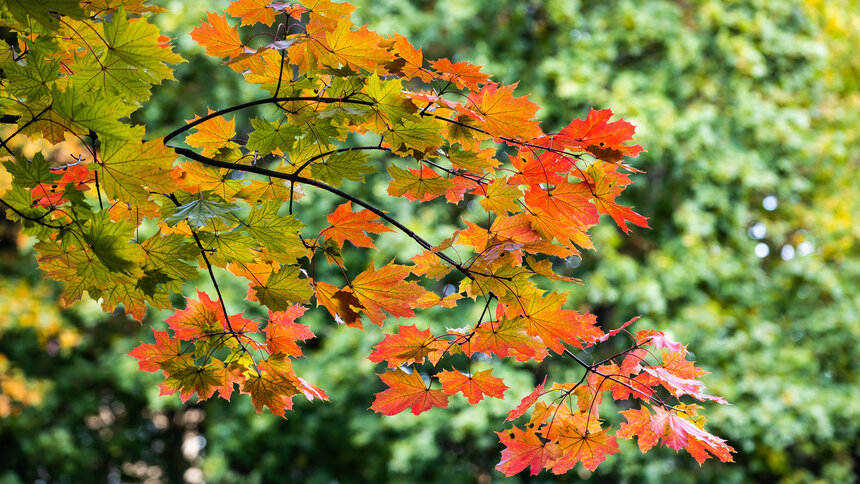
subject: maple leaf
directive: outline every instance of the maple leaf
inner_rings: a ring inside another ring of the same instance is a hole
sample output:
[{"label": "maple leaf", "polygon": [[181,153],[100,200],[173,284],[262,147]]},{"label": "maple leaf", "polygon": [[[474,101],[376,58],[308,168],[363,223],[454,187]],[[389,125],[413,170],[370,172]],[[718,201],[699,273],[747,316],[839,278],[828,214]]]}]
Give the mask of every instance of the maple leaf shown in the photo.
[{"label": "maple leaf", "polygon": [[215,360],[201,366],[194,363],[191,355],[186,354],[174,359],[168,360],[161,365],[166,375],[166,379],[161,385],[161,395],[170,395],[180,391],[180,399],[185,402],[196,392],[199,401],[208,399],[217,391],[225,395],[232,393],[232,382],[229,377],[229,373],[221,361]]},{"label": "maple leaf", "polygon": [[643,330],[636,333],[636,340],[638,345],[649,343],[653,344],[655,348],[663,348],[678,353],[685,354],[686,350],[683,345],[666,336],[664,332],[656,330]]},{"label": "maple leaf", "polygon": [[355,31],[351,31],[352,23],[347,19],[339,19],[335,27],[326,33],[324,48],[328,51],[328,55],[321,56],[320,62],[324,65],[335,67],[342,65],[366,69],[371,72],[380,72],[385,73],[384,64],[394,59],[394,55],[379,45],[383,39],[378,34],[363,27]]},{"label": "maple leaf", "polygon": [[458,371],[444,371],[438,374],[437,376],[442,384],[444,391],[450,394],[462,392],[472,406],[477,403],[486,395],[502,399],[504,398],[503,392],[509,388],[502,383],[502,379],[491,375],[492,370],[488,369],[472,375],[467,375]]},{"label": "maple leaf", "polygon": [[652,415],[646,407],[642,407],[638,409],[623,410],[620,413],[626,417],[627,423],[621,423],[619,430],[615,433],[617,437],[625,438],[629,439],[636,435],[638,445],[641,452],[645,453],[656,445],[660,438],[660,436],[652,430]]},{"label": "maple leaf", "polygon": [[366,314],[374,324],[381,325],[385,318],[382,309],[396,317],[413,317],[414,313],[411,302],[422,296],[426,291],[414,282],[406,282],[405,278],[410,274],[410,267],[396,264],[392,261],[376,271],[372,262],[368,269],[356,276],[352,283],[351,291],[360,304],[359,308]]},{"label": "maple leaf", "polygon": [[432,74],[423,68],[423,54],[420,48],[417,49],[409,43],[407,39],[403,36],[395,32],[393,33],[394,41],[394,50],[405,64],[399,69],[406,78],[418,77],[425,82],[430,82],[433,78]]},{"label": "maple leaf", "polygon": [[522,319],[513,319],[503,318],[502,320],[483,322],[473,330],[474,336],[464,347],[464,352],[469,356],[477,352],[492,353],[503,358],[513,354],[520,360],[534,359],[540,361],[546,356],[546,346],[526,334],[525,325]]},{"label": "maple leaf", "polygon": [[382,381],[390,387],[376,394],[376,398],[370,408],[379,413],[386,415],[395,415],[410,407],[411,412],[416,415],[435,407],[442,408],[447,408],[448,402],[448,394],[441,390],[430,390],[418,372],[405,373],[401,368],[378,375]]},{"label": "maple leaf", "polygon": [[702,393],[704,385],[694,378],[707,374],[704,370],[695,367],[693,362],[685,359],[686,351],[682,352],[664,351],[662,356],[663,362],[663,367],[651,366],[642,366],[642,370],[652,377],[675,396],[689,395],[700,400],[711,400],[724,404],[728,403],[723,398]]},{"label": "maple leaf", "polygon": [[149,189],[164,193],[174,192],[175,184],[170,175],[176,154],[158,139],[141,144],[130,141],[109,138],[102,140],[101,160],[88,165],[90,169],[99,173],[101,184],[109,198],[140,205],[150,198]]},{"label": "maple leaf", "polygon": [[374,349],[367,358],[376,363],[387,361],[388,368],[395,368],[403,364],[422,363],[427,356],[444,349],[443,345],[447,346],[447,342],[441,341],[437,342],[436,338],[430,330],[418,330],[416,326],[399,325],[397,334],[388,334]]},{"label": "maple leaf", "polygon": [[404,196],[411,201],[428,201],[433,199],[442,195],[453,186],[451,181],[442,177],[432,169],[426,167],[421,170],[408,169],[408,171],[399,168],[395,166],[388,166],[388,172],[393,179],[388,189],[389,195],[396,196]]},{"label": "maple leaf", "polygon": [[[174,337],[180,340],[189,340],[223,332],[227,327],[227,322],[223,309],[219,303],[210,299],[206,293],[198,290],[198,300],[188,299],[187,308],[178,311],[165,320],[174,332]],[[247,327],[249,332],[257,332],[256,323],[236,315],[231,315],[229,319],[231,324],[239,325],[233,327]]]},{"label": "maple leaf", "polygon": [[525,202],[531,208],[538,208],[547,213],[557,217],[558,221],[567,225],[589,226],[598,223],[598,208],[591,202],[592,190],[589,184],[584,182],[576,183],[571,183],[561,180],[552,189],[533,187],[525,193]]},{"label": "maple leaf", "polygon": [[539,336],[545,345],[557,353],[562,354],[565,348],[562,342],[582,348],[581,340],[587,343],[604,334],[594,324],[594,317],[582,316],[575,311],[560,309],[567,298],[567,294],[554,292],[544,295],[538,290],[518,299],[521,304],[510,306],[507,312],[509,317],[520,317],[524,319],[526,331],[530,336]]},{"label": "maple leaf", "polygon": [[571,147],[587,149],[601,149],[610,148],[619,150],[623,156],[635,157],[643,151],[640,145],[628,146],[621,144],[631,139],[635,131],[635,126],[623,120],[608,122],[613,114],[611,109],[596,110],[592,108],[585,120],[575,119],[554,138]]},{"label": "maple leaf", "polygon": [[438,280],[448,274],[452,268],[446,263],[441,260],[437,254],[429,250],[425,250],[421,253],[409,259],[416,264],[412,269],[412,273],[416,275],[429,277]]},{"label": "maple leaf", "polygon": [[155,340],[155,344],[142,343],[127,354],[139,360],[139,369],[146,371],[153,372],[159,370],[162,362],[179,357],[182,353],[179,339],[171,337],[167,331],[163,331],[153,330]]},{"label": "maple leaf", "polygon": [[250,286],[248,299],[258,302],[275,311],[285,311],[292,302],[309,303],[313,290],[308,279],[300,278],[301,269],[296,266],[285,266],[279,269],[273,269],[269,275],[260,277],[259,284]]},{"label": "maple leaf", "polygon": [[492,83],[486,85],[476,92],[470,94],[469,99],[474,105],[476,110],[484,119],[482,124],[491,135],[497,138],[504,137],[509,137],[521,139],[529,139],[539,137],[542,133],[537,122],[532,120],[539,107],[528,100],[528,96],[515,98],[513,94],[516,84],[506,86]]},{"label": "maple leaf", "polygon": [[322,305],[328,309],[331,314],[339,324],[345,324],[352,327],[361,327],[360,315],[358,312],[362,307],[361,303],[351,290],[344,290],[322,281],[318,281],[315,285],[315,291],[318,305]]},{"label": "maple leaf", "polygon": [[156,75],[155,79],[147,79],[148,83],[156,84],[165,79],[173,80],[172,68],[167,64],[178,64],[184,61],[181,56],[173,53],[168,45],[163,44],[156,26],[140,18],[126,19],[125,5],[114,14],[112,21],[104,23],[104,38],[109,47],[101,63],[106,64],[114,64],[114,58],[122,60],[122,64],[116,67],[126,69],[133,67],[144,71],[137,74],[144,78]]},{"label": "maple leaf", "polygon": [[620,327],[610,331],[596,339],[596,340],[589,344],[589,346],[598,342],[605,342],[619,333],[623,331],[630,325],[636,321],[641,316],[637,316],[624,323]]},{"label": "maple leaf", "polygon": [[515,426],[505,432],[496,432],[505,448],[502,452],[501,461],[496,465],[496,469],[508,476],[512,476],[530,466],[530,475],[536,475],[552,461],[558,458],[560,451],[557,444],[543,440],[531,429],[522,430]]},{"label": "maple leaf", "polygon": [[274,23],[277,11],[269,6],[272,2],[268,0],[235,0],[227,7],[226,12],[235,17],[241,18],[241,25],[252,25],[259,22],[269,26]]},{"label": "maple leaf", "polygon": [[438,72],[440,79],[454,83],[459,88],[467,88],[471,90],[477,90],[480,84],[484,84],[489,83],[490,77],[486,74],[480,72],[480,67],[467,62],[461,62],[453,63],[447,59],[439,59],[431,63],[432,67]]},{"label": "maple leaf", "polygon": [[265,329],[266,339],[265,344],[269,353],[273,355],[282,354],[287,356],[296,357],[302,356],[302,351],[295,341],[304,341],[313,338],[314,334],[307,325],[295,323],[295,319],[303,315],[307,308],[299,305],[292,305],[286,311],[274,312],[269,311],[269,322]]},{"label": "maple leaf", "polygon": [[590,176],[594,202],[598,210],[602,213],[609,214],[620,228],[626,233],[630,233],[630,228],[626,225],[626,221],[638,226],[648,228],[647,218],[635,212],[629,207],[619,205],[614,201],[616,197],[626,185],[630,183],[629,178],[609,170],[598,169],[595,165],[591,165],[587,172]]},{"label": "maple leaf", "polygon": [[607,455],[611,455],[620,451],[615,436],[607,434],[607,429],[596,432],[582,432],[574,426],[565,425],[557,434],[559,448],[562,455],[552,463],[552,471],[556,474],[562,474],[573,468],[577,462],[581,462],[586,469],[594,471],[600,463],[604,461]]},{"label": "maple leaf", "polygon": [[730,454],[734,452],[733,448],[727,445],[724,440],[709,433],[672,411],[668,411],[658,407],[655,411],[655,415],[651,418],[651,431],[661,437],[662,443],[676,450],[683,448],[692,448],[691,454],[701,464],[709,452],[724,462],[732,462],[733,460]]},{"label": "maple leaf", "polygon": [[190,35],[193,40],[206,49],[206,54],[215,57],[235,57],[245,52],[245,48],[239,37],[238,29],[229,25],[224,17],[212,12],[207,12],[207,18],[208,22],[204,21],[201,26],[197,27],[191,31]]},{"label": "maple leaf", "polygon": [[345,242],[349,241],[357,247],[375,248],[372,241],[364,232],[376,233],[391,232],[394,231],[378,221],[379,216],[368,210],[361,210],[353,213],[350,201],[340,205],[332,214],[326,217],[331,225],[320,233],[329,237],[337,243],[338,247],[342,248]]},{"label": "maple leaf", "polygon": [[[188,135],[185,140],[190,146],[198,148],[203,148],[203,155],[211,155],[224,148],[232,148],[237,146],[232,140],[236,135],[234,118],[227,119],[223,116],[217,116],[196,125],[195,132]],[[195,122],[200,117],[196,117],[188,121]],[[215,112],[210,109],[207,114],[211,114]]]},{"label": "maple leaf", "polygon": [[521,208],[517,201],[522,197],[522,192],[517,186],[508,184],[506,179],[501,178],[495,180],[487,186],[485,192],[483,193],[485,198],[480,201],[485,210],[495,212],[499,214],[505,214],[513,212],[519,212]]},{"label": "maple leaf", "polygon": [[531,407],[544,392],[544,388],[546,381],[546,376],[542,383],[537,386],[530,394],[523,398],[517,406],[509,412],[505,420],[510,421],[522,416]]}]

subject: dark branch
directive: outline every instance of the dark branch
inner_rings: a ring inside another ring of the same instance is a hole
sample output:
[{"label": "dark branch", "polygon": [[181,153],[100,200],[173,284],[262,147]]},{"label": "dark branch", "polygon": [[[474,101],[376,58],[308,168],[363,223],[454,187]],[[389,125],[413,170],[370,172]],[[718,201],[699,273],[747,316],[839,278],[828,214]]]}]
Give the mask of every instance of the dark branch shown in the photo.
[{"label": "dark branch", "polygon": [[[259,167],[221,161],[206,157],[186,148],[171,147],[176,153],[206,165],[249,172],[289,181],[295,183],[300,183],[314,186],[368,209],[415,241],[426,250],[432,250],[433,245],[392,217],[384,211],[365,201],[339,189],[319,181],[294,174],[287,174]],[[474,279],[473,272],[455,261],[442,252],[434,252],[438,257],[458,270],[470,279]]]},{"label": "dark branch", "polygon": [[164,137],[164,143],[167,144],[170,140],[188,130],[206,121],[219,116],[258,105],[269,104],[277,104],[282,102],[301,101],[314,101],[322,103],[346,103],[373,106],[374,102],[348,99],[347,97],[341,98],[318,97],[312,96],[301,96],[299,97],[273,97],[244,103],[219,110],[206,115],[187,124],[173,131]]}]

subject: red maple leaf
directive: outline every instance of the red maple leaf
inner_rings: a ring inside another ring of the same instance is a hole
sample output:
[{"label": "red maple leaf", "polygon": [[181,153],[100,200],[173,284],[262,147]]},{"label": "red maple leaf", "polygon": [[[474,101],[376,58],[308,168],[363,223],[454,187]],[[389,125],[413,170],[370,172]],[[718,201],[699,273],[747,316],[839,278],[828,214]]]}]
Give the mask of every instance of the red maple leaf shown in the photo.
[{"label": "red maple leaf", "polygon": [[229,316],[229,326],[222,307],[218,302],[210,299],[206,293],[198,290],[198,300],[188,299],[187,308],[178,311],[165,320],[174,332],[174,337],[180,340],[189,340],[214,334],[222,334],[226,330],[231,329],[235,332],[240,334],[260,331],[256,322],[242,317],[238,314]]},{"label": "red maple leaf", "polygon": [[416,415],[435,407],[447,408],[448,395],[442,390],[430,390],[418,372],[407,373],[400,369],[378,375],[390,388],[376,394],[375,400],[371,407],[375,411],[387,415],[393,415],[411,407],[411,412]]},{"label": "red maple leaf", "polygon": [[489,82],[490,77],[486,74],[480,72],[481,67],[467,62],[462,62],[452,63],[450,60],[442,58],[431,63],[432,67],[438,72],[440,79],[451,82],[459,88],[467,88],[471,90],[477,90],[480,84],[484,84]]},{"label": "red maple leaf", "polygon": [[416,326],[409,326],[401,325],[398,329],[398,334],[387,334],[368,356],[369,360],[378,363],[386,360],[389,368],[395,368],[403,364],[422,363],[427,356],[444,349],[449,344],[444,341],[437,341],[430,329],[418,330]]},{"label": "red maple leaf", "polygon": [[544,392],[544,388],[546,381],[546,376],[542,383],[537,386],[530,394],[523,398],[517,406],[509,412],[506,418],[506,421],[511,421],[523,415],[530,408]]},{"label": "red maple leaf", "polygon": [[449,394],[460,392],[466,397],[471,405],[477,404],[486,395],[502,399],[504,398],[503,392],[509,387],[503,384],[502,379],[491,375],[492,370],[488,369],[472,375],[468,375],[457,371],[443,371],[437,375],[445,391]]},{"label": "red maple leaf", "polygon": [[265,328],[266,338],[266,346],[269,353],[273,355],[278,354],[282,354],[294,357],[298,357],[302,356],[302,351],[295,341],[304,341],[313,338],[314,334],[307,325],[295,323],[295,319],[304,314],[307,308],[300,305],[292,305],[285,311],[273,312],[269,311],[269,322]]},{"label": "red maple leaf", "polygon": [[161,368],[160,364],[165,361],[176,358],[182,354],[181,347],[179,339],[173,338],[165,331],[152,330],[156,341],[154,344],[143,343],[127,354],[139,360],[139,369],[151,372],[157,371]]},{"label": "red maple leaf", "polygon": [[505,448],[502,452],[501,461],[496,465],[496,469],[508,476],[512,476],[530,466],[530,475],[537,474],[561,454],[557,444],[543,440],[531,429],[522,430],[515,426],[505,432],[496,432]]},{"label": "red maple leaf", "polygon": [[643,151],[641,145],[627,146],[622,144],[626,141],[631,140],[635,130],[635,126],[623,120],[608,122],[613,114],[611,109],[596,110],[592,108],[585,120],[575,119],[565,128],[560,131],[554,140],[572,148],[588,149],[593,146],[597,149],[605,149],[610,148],[620,151],[623,156],[635,157]]}]

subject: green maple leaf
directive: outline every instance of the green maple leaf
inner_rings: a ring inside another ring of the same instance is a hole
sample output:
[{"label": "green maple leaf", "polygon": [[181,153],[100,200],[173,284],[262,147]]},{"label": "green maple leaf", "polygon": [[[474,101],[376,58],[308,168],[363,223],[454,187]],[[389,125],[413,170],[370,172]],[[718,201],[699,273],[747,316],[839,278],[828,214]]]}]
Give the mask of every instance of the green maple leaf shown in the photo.
[{"label": "green maple leaf", "polygon": [[174,225],[186,219],[190,226],[197,228],[205,227],[209,223],[219,221],[231,225],[236,221],[231,214],[240,208],[236,204],[217,201],[206,198],[210,192],[201,192],[198,197],[177,207],[171,209],[171,213],[162,219],[170,225]]},{"label": "green maple leaf", "polygon": [[388,132],[384,133],[384,137],[394,153],[404,156],[412,156],[418,159],[423,159],[430,153],[435,153],[443,141],[441,133],[443,127],[438,121],[430,118],[417,121],[407,121],[401,125],[392,126]]},{"label": "green maple leaf", "polygon": [[36,1],[28,0],[7,0],[5,3],[10,12],[21,25],[32,27],[30,19],[36,20],[38,22],[49,30],[56,30],[60,25],[58,20],[55,15],[58,14],[77,19],[81,19],[86,18],[86,14],[81,8],[77,0],[40,0]]},{"label": "green maple leaf", "polygon": [[37,152],[34,156],[32,160],[25,160],[17,162],[9,161],[2,162],[4,166],[13,178],[13,185],[24,188],[31,188],[35,187],[41,183],[52,184],[59,180],[61,175],[50,172],[50,167],[41,152]]},{"label": "green maple leaf", "polygon": [[144,267],[144,275],[139,284],[146,293],[152,294],[156,291],[150,285],[162,285],[166,288],[180,293],[183,281],[196,279],[198,273],[197,268],[182,261],[184,260],[193,261],[199,258],[200,254],[199,248],[188,241],[186,237],[180,234],[172,234],[164,235],[159,232],[140,244],[145,254]]},{"label": "green maple leaf", "polygon": [[55,45],[42,41],[32,42],[24,42],[28,50],[27,61],[23,65],[10,60],[2,65],[3,72],[7,78],[7,82],[4,86],[8,93],[18,98],[22,98],[32,105],[38,101],[51,99],[51,87],[57,82],[60,62],[56,59],[49,55],[51,51],[57,49]]},{"label": "green maple leaf", "polygon": [[88,165],[90,169],[99,172],[102,186],[109,198],[135,204],[140,204],[148,200],[150,195],[146,188],[163,193],[173,192],[175,185],[170,173],[177,154],[157,140],[151,141],[141,144],[133,141],[110,138],[103,138],[102,142],[101,159],[96,163]]},{"label": "green maple leaf", "polygon": [[241,232],[227,232],[221,231],[217,232],[199,231],[198,235],[205,248],[213,251],[207,255],[209,259],[213,264],[220,266],[225,266],[231,262],[240,262],[249,263],[253,261],[256,253],[250,249],[257,246],[253,238]]},{"label": "green maple leaf", "polygon": [[250,121],[255,131],[251,133],[246,146],[248,150],[256,151],[261,155],[265,155],[273,153],[276,149],[280,149],[283,153],[289,151],[295,142],[296,138],[301,135],[301,131],[292,127],[285,123],[274,123],[257,119],[253,119]]},{"label": "green maple leaf", "polygon": [[121,8],[113,14],[112,21],[104,23],[104,36],[109,46],[105,56],[105,62],[111,63],[115,60],[121,60],[127,67],[136,67],[136,75],[145,79],[155,85],[165,79],[174,80],[173,69],[167,64],[179,64],[185,60],[169,48],[161,47],[159,28],[143,19],[126,19],[125,9]]},{"label": "green maple leaf", "polygon": [[408,99],[404,97],[402,93],[403,89],[401,79],[382,80],[375,74],[367,78],[367,84],[365,88],[365,93],[376,102],[376,107],[382,126],[396,124],[403,124],[404,120],[409,119],[413,121],[419,119],[416,115],[417,111],[417,107]]},{"label": "green maple leaf", "polygon": [[324,158],[310,165],[312,177],[336,187],[341,186],[343,179],[364,183],[365,175],[377,172],[376,168],[367,164],[368,154],[358,151],[345,151],[347,152],[336,153]]},{"label": "green maple leaf", "polygon": [[104,99],[111,99],[126,104],[131,104],[148,101],[151,93],[151,84],[143,80],[138,72],[117,58],[101,60],[95,56],[89,56],[75,62],[75,74],[69,77],[72,84],[76,89],[97,94]]},{"label": "green maple leaf", "polygon": [[140,266],[144,258],[144,252],[138,244],[130,243],[134,235],[134,227],[124,221],[115,222],[110,220],[107,211],[102,211],[95,214],[89,222],[82,234],[83,240],[87,243],[88,247],[109,272],[119,273],[135,277],[139,276],[141,272]]},{"label": "green maple leaf", "polygon": [[52,107],[55,112],[73,124],[67,127],[74,131],[81,132],[89,129],[103,136],[107,136],[119,139],[142,139],[144,132],[144,126],[132,126],[119,120],[127,117],[137,108],[134,106],[101,98],[97,93],[92,93],[85,90],[70,87],[64,91],[60,91],[56,86],[52,86],[52,94],[54,101]]},{"label": "green maple leaf", "polygon": [[155,308],[164,309],[170,309],[172,305],[167,291],[159,291],[149,292],[144,288],[145,284],[141,284],[142,279],[129,281],[123,284],[112,284],[108,287],[101,290],[101,295],[103,307],[107,310],[112,310],[121,304],[124,308],[126,313],[139,321],[143,320],[147,307],[147,302]]},{"label": "green maple leaf", "polygon": [[296,250],[302,247],[298,232],[304,225],[292,215],[284,216],[277,215],[282,203],[272,202],[266,202],[260,205],[255,205],[244,223],[245,229],[257,242],[261,247],[265,247],[274,254],[278,254]]},{"label": "green maple leaf", "polygon": [[428,173],[435,175],[430,169],[426,169],[426,173],[418,171],[408,171],[392,165],[388,167],[388,173],[393,179],[388,190],[389,194],[393,196],[401,196],[406,195],[417,200],[426,201],[442,195],[452,186],[452,182],[448,179],[437,176],[424,176]]},{"label": "green maple leaf", "polygon": [[300,270],[298,266],[284,266],[281,270],[272,272],[263,286],[257,285],[252,286],[256,299],[272,311],[285,311],[292,303],[308,303],[314,292],[308,279],[299,278]]}]

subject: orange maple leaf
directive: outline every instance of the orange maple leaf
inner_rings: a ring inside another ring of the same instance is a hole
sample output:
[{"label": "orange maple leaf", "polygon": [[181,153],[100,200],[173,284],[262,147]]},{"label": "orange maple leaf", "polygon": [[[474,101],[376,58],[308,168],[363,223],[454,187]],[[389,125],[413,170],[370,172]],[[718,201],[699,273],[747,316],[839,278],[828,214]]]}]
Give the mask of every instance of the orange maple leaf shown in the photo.
[{"label": "orange maple leaf", "polygon": [[252,25],[258,22],[271,26],[274,22],[276,17],[277,11],[267,6],[272,3],[268,0],[234,0],[225,11],[235,17],[241,18],[241,25]]},{"label": "orange maple leaf", "polygon": [[496,469],[508,476],[512,476],[530,466],[530,475],[536,475],[552,461],[558,458],[560,451],[556,443],[544,441],[531,429],[522,430],[515,426],[505,432],[496,432],[505,448],[502,452],[501,461],[496,465]]},{"label": "orange maple leaf", "polygon": [[369,360],[378,363],[386,360],[389,368],[395,368],[403,364],[422,363],[427,356],[438,351],[443,350],[447,343],[443,341],[438,342],[433,334],[429,329],[419,331],[415,325],[409,326],[401,325],[398,329],[398,334],[387,334],[368,356]]},{"label": "orange maple leaf", "polygon": [[594,471],[600,463],[604,461],[607,455],[611,455],[620,451],[615,436],[607,434],[607,429],[596,432],[582,432],[573,425],[564,425],[557,435],[562,456],[552,463],[552,471],[556,474],[562,474],[570,470],[577,462],[581,462],[586,469]]},{"label": "orange maple leaf", "polygon": [[491,375],[492,370],[488,369],[472,375],[468,375],[457,371],[444,371],[438,374],[437,376],[442,384],[444,391],[452,395],[458,392],[462,392],[472,406],[483,399],[484,395],[502,399],[504,398],[503,392],[509,388],[503,384],[502,379]]},{"label": "orange maple leaf", "polygon": [[411,268],[407,266],[397,265],[393,261],[376,271],[372,263],[368,269],[356,276],[352,283],[351,291],[360,303],[361,308],[374,324],[381,325],[385,319],[383,310],[396,317],[414,317],[413,302],[421,297],[427,291],[415,282],[406,282],[405,278],[410,274]]},{"label": "orange maple leaf", "polygon": [[235,57],[245,52],[245,48],[239,37],[237,26],[230,26],[224,17],[212,12],[207,12],[207,16],[208,24],[205,20],[201,26],[197,27],[191,31],[191,36],[197,43],[205,48],[207,55],[215,57]]},{"label": "orange maple leaf", "polygon": [[411,407],[411,412],[416,415],[435,407],[442,408],[447,408],[448,402],[448,396],[443,390],[430,390],[425,384],[420,374],[416,371],[407,373],[400,369],[378,375],[390,388],[376,394],[375,400],[370,408],[385,415],[393,415]]},{"label": "orange maple leaf", "polygon": [[467,88],[471,90],[477,90],[480,84],[484,84],[489,82],[490,76],[480,72],[481,67],[467,62],[461,62],[453,63],[448,59],[445,58],[434,61],[431,65],[439,74],[439,78],[445,81],[449,81],[459,88]]},{"label": "orange maple leaf", "polygon": [[365,247],[375,249],[373,242],[364,232],[372,233],[393,232],[390,228],[379,222],[379,216],[368,210],[361,210],[353,213],[350,201],[340,205],[332,214],[326,216],[331,226],[323,230],[320,234],[332,238],[341,249],[345,242],[350,241],[355,247]]},{"label": "orange maple leaf", "polygon": [[492,83],[484,86],[478,91],[471,94],[468,99],[475,105],[474,110],[484,118],[482,125],[490,135],[496,138],[506,137],[529,140],[543,135],[538,123],[532,119],[540,107],[529,101],[527,96],[517,98],[513,96],[516,84],[508,85],[501,85]]},{"label": "orange maple leaf", "polygon": [[269,313],[269,322],[265,328],[266,340],[266,346],[270,355],[283,354],[288,356],[297,357],[302,356],[302,351],[295,341],[304,341],[313,338],[314,334],[307,325],[295,323],[295,319],[304,314],[307,308],[300,305],[292,305],[286,311],[272,312]]}]

